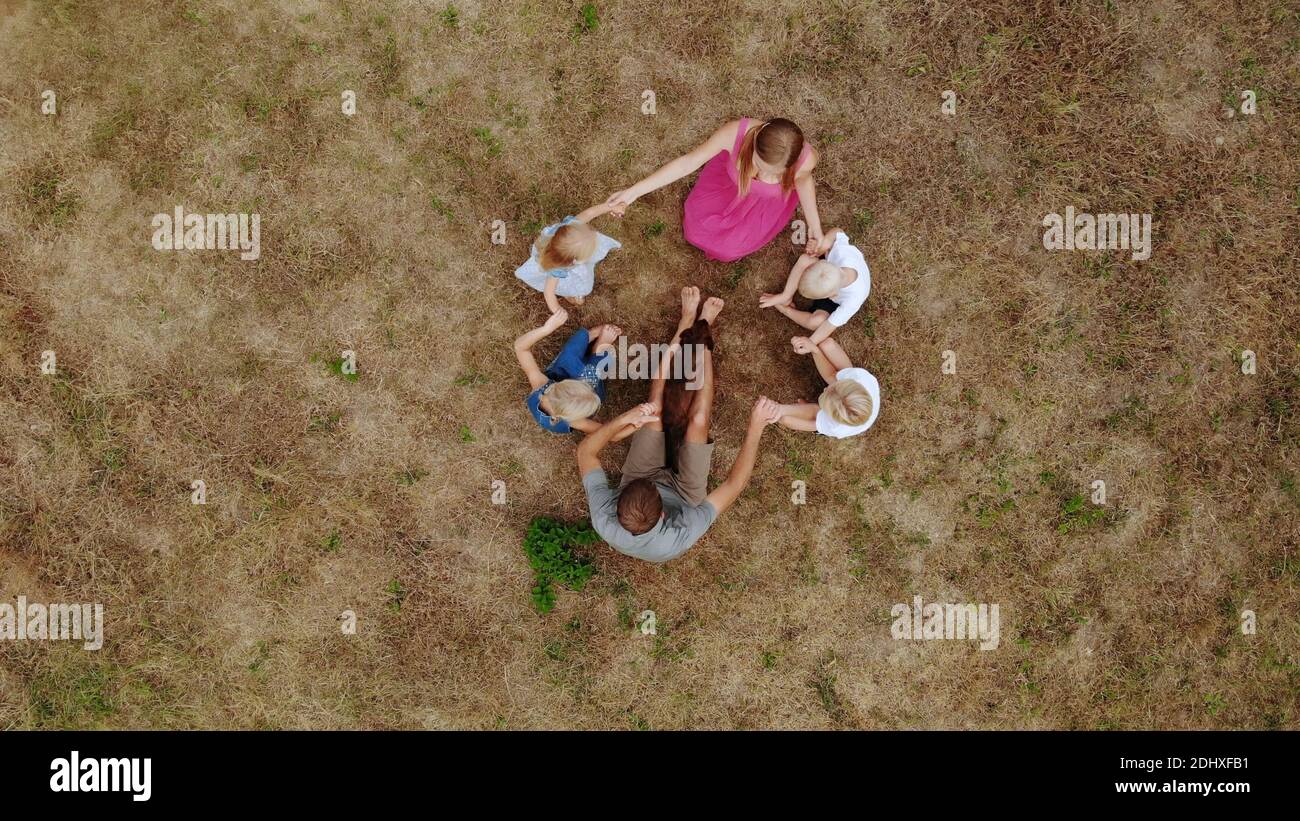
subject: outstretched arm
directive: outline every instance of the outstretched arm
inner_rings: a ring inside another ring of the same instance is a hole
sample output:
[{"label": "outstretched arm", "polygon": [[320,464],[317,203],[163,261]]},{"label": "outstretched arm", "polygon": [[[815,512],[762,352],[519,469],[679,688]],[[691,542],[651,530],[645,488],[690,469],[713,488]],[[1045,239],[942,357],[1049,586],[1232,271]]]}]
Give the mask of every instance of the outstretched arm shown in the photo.
[{"label": "outstretched arm", "polygon": [[782,415],[779,422],[783,427],[791,430],[807,432],[816,432],[816,418],[819,408],[816,404],[801,402],[793,404],[780,405],[779,408]]},{"label": "outstretched arm", "polygon": [[782,292],[775,294],[766,293],[761,296],[759,302],[761,309],[786,304],[792,300],[796,293],[803,274],[819,258],[806,253],[801,255],[792,267]]},{"label": "outstretched arm", "polygon": [[534,390],[546,384],[548,380],[538,365],[530,349],[539,341],[552,333],[566,322],[568,317],[567,311],[562,308],[552,314],[543,325],[525,333],[514,340],[513,347],[517,360],[529,380],[530,388]]},{"label": "outstretched arm", "polygon": [[[587,418],[570,422],[569,424],[572,429],[580,431],[586,434],[592,434],[599,430],[603,425],[599,422],[591,418]],[[629,425],[615,433],[610,442],[617,442],[631,435],[636,431],[635,427]]]},{"label": "outstretched arm", "polygon": [[715,155],[733,146],[740,121],[731,121],[722,126],[705,141],[691,151],[676,158],[632,186],[610,196],[606,202],[617,216],[622,216],[624,209],[638,198],[694,172]]},{"label": "outstretched arm", "polygon": [[592,206],[577,214],[575,218],[579,221],[585,223],[589,223],[594,219],[610,212],[614,207],[608,202]]},{"label": "outstretched arm", "polygon": [[750,481],[758,453],[759,445],[763,431],[766,427],[779,419],[779,405],[765,397],[759,397],[751,413],[750,422],[739,453],[726,480],[706,497],[720,515],[732,505]]},{"label": "outstretched arm", "polygon": [[580,477],[600,468],[599,453],[626,428],[633,431],[652,421],[658,421],[659,408],[651,403],[644,403],[633,408],[610,421],[588,436],[577,446],[577,460]]}]

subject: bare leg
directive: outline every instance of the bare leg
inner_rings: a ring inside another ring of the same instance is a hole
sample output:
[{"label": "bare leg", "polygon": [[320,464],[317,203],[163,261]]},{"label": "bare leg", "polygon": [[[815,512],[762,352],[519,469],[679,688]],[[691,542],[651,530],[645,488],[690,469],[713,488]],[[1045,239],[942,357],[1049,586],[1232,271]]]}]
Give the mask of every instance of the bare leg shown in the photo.
[{"label": "bare leg", "polygon": [[[699,360],[693,364],[700,369],[699,384],[693,391],[690,414],[684,441],[690,443],[708,443],[711,426],[711,416],[714,394],[714,381],[712,353],[707,347],[699,346],[691,353]],[[705,302],[699,318],[712,326],[725,305],[725,301],[718,297],[711,297]],[[688,389],[694,385],[694,379]]]},{"label": "bare leg", "polygon": [[829,315],[825,310],[819,310],[812,312],[801,311],[790,305],[775,306],[777,310],[800,326],[808,330],[815,330],[822,324]]},{"label": "bare leg", "polygon": [[724,306],[724,300],[718,297],[711,297],[705,301],[704,306],[700,314],[700,318],[707,322],[712,326],[720,312]]},{"label": "bare leg", "polygon": [[684,441],[688,443],[708,443],[711,424],[711,415],[714,393],[714,382],[712,354],[706,347],[700,346],[699,357],[702,361],[698,365],[702,370],[702,383],[692,399],[690,415]]},{"label": "bare leg", "polygon": [[[687,286],[681,290],[681,316],[675,332],[669,344],[669,348],[657,366],[657,370],[653,373],[648,401],[662,406],[666,377],[671,371],[673,349],[680,346],[680,336],[694,324],[700,301],[699,287]],[[659,420],[646,425],[649,429],[662,431],[663,427]]]}]

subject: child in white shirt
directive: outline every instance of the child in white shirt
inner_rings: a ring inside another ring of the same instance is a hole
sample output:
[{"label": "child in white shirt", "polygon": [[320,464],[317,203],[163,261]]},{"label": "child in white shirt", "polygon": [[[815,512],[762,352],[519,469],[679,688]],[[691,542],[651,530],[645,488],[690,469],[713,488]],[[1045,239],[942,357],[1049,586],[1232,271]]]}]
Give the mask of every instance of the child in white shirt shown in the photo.
[{"label": "child in white shirt", "polygon": [[[864,304],[870,292],[870,272],[863,253],[850,243],[845,233],[837,227],[826,234],[822,243],[826,259],[806,254],[801,255],[791,270],[784,290],[778,294],[762,294],[759,307],[773,307],[804,328],[813,332],[809,338],[814,345],[818,345],[849,320]],[[795,292],[813,300],[809,311],[800,311],[793,306]]]},{"label": "child in white shirt", "polygon": [[816,404],[803,402],[779,406],[782,415],[778,423],[792,430],[811,431],[836,438],[845,438],[865,432],[875,423],[880,408],[880,392],[878,380],[865,369],[853,366],[840,345],[833,340],[826,340],[819,345],[813,345],[808,337],[797,337],[794,341],[795,350],[800,353],[812,353],[819,372],[828,384]]}]

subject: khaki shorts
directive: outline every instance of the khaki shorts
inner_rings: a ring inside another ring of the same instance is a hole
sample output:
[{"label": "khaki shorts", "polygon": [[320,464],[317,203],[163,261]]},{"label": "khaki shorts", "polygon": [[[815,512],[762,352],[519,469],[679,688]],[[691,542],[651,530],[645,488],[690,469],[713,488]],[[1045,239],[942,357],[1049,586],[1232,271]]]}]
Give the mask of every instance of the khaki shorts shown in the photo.
[{"label": "khaki shorts", "polygon": [[677,452],[677,471],[672,471],[665,464],[665,433],[643,427],[632,436],[629,450],[623,465],[620,483],[620,490],[633,480],[644,478],[670,487],[691,506],[698,506],[705,500],[714,444],[683,442]]}]

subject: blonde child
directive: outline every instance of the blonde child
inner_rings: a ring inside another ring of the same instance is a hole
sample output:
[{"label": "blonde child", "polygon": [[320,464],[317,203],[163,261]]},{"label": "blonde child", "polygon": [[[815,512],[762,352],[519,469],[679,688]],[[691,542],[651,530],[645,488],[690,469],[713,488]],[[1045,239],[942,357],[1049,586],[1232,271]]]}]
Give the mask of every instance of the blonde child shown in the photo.
[{"label": "blonde child", "polygon": [[[814,346],[819,345],[854,315],[866,301],[871,287],[870,271],[862,252],[850,243],[845,233],[837,228],[827,233],[817,251],[825,254],[825,260],[810,254],[802,254],[790,271],[784,291],[777,294],[762,294],[759,303],[762,308],[773,307],[802,327],[813,332],[809,338]],[[813,301],[809,311],[800,311],[793,306],[795,292]]]},{"label": "blonde child", "polygon": [[828,384],[815,404],[803,402],[780,406],[780,425],[793,430],[815,432],[836,438],[845,438],[865,432],[876,422],[880,404],[880,391],[877,379],[865,369],[853,366],[840,345],[835,340],[826,340],[815,346],[808,337],[797,337],[793,341],[796,352],[813,355],[819,373]]},{"label": "blonde child", "polygon": [[565,217],[561,222],[545,227],[532,247],[529,259],[515,271],[515,276],[537,290],[543,291],[547,305],[553,314],[561,309],[556,295],[567,298],[574,305],[581,305],[594,286],[594,268],[610,251],[622,247],[619,242],[594,230],[587,223],[613,209],[611,205],[601,204],[587,209],[575,216]]},{"label": "blonde child", "polygon": [[605,399],[606,359],[614,354],[614,341],[623,333],[617,325],[606,324],[576,331],[553,361],[542,371],[531,351],[533,346],[563,325],[568,319],[567,311],[561,309],[549,317],[545,324],[518,337],[513,346],[517,360],[528,378],[531,390],[526,400],[530,413],[543,429],[557,433],[567,433],[574,430],[590,433],[600,428],[601,424],[592,418]]}]

